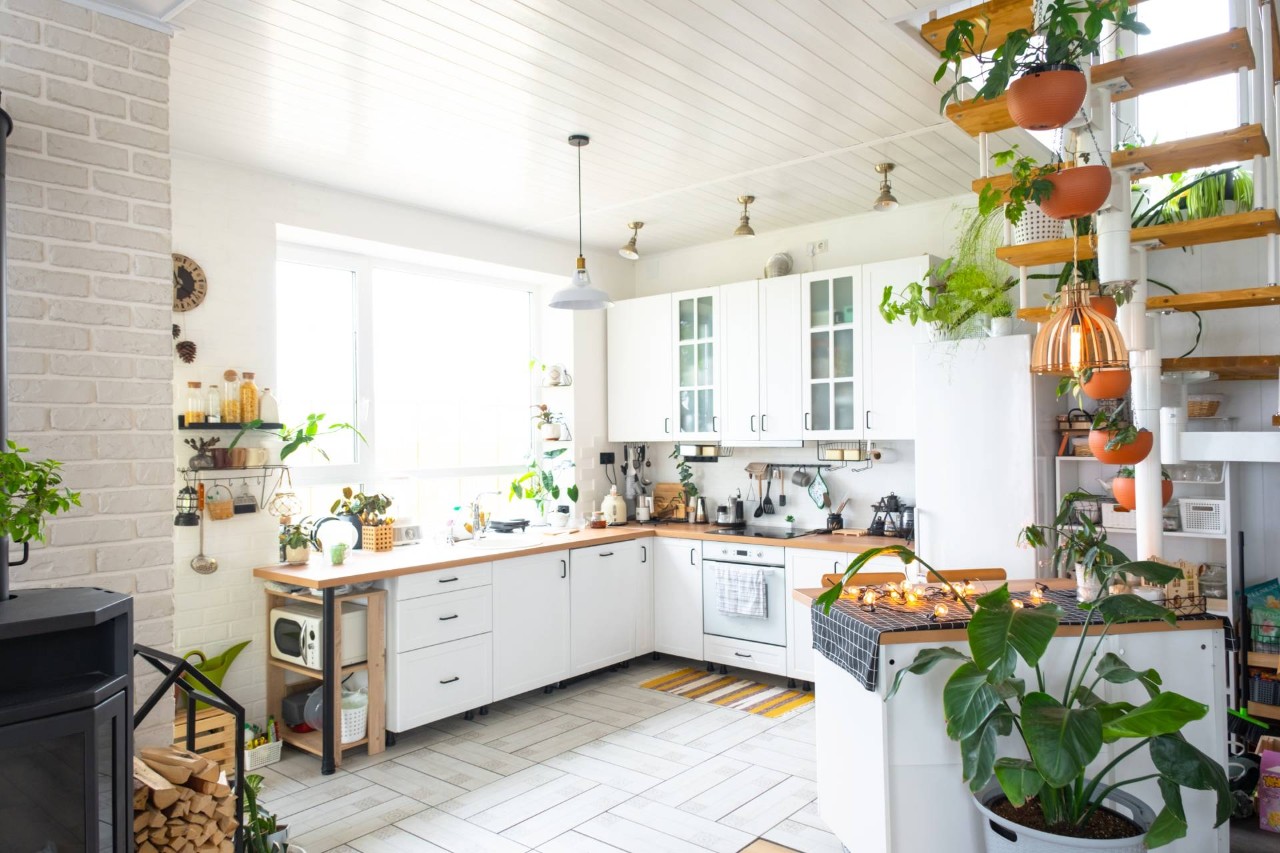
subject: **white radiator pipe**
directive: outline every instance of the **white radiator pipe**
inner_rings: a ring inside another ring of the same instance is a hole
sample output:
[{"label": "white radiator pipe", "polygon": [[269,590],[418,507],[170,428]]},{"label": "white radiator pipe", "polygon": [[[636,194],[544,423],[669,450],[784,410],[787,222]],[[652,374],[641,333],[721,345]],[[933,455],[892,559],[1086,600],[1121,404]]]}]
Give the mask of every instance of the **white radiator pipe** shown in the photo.
[{"label": "white radiator pipe", "polygon": [[[1269,23],[1264,16],[1270,13],[1259,6],[1255,6],[1250,14],[1246,14],[1245,18],[1255,61],[1255,70],[1242,72],[1249,96],[1249,122],[1261,125],[1265,134],[1270,140],[1272,131],[1268,125],[1265,104],[1266,94],[1271,87],[1264,84],[1262,73],[1264,58],[1262,47],[1262,31],[1270,31]],[[1256,155],[1253,159],[1253,174],[1255,182],[1255,204],[1261,208],[1271,207],[1267,157]]]}]

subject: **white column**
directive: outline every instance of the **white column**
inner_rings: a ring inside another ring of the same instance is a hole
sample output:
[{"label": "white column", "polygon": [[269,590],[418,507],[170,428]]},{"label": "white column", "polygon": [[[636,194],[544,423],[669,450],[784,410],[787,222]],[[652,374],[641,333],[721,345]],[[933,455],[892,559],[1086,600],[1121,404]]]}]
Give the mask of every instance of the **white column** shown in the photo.
[{"label": "white column", "polygon": [[1132,416],[1134,425],[1152,431],[1153,453],[1135,467],[1136,529],[1137,548],[1132,557],[1141,559],[1162,554],[1163,534],[1160,451],[1161,361],[1159,346],[1158,324],[1145,315],[1149,288],[1147,276],[1147,253],[1145,249],[1137,249],[1135,261],[1135,282],[1132,302],[1125,307],[1129,309],[1130,336],[1126,341],[1130,348],[1130,365],[1132,373]]},{"label": "white column", "polygon": [[[1269,12],[1256,6],[1245,17],[1255,60],[1255,71],[1242,71],[1241,75],[1247,86],[1248,98],[1248,113],[1250,122],[1261,125],[1267,138],[1271,140],[1271,129],[1267,122],[1265,98],[1270,87],[1263,83],[1262,72],[1264,57],[1262,46],[1262,30],[1271,30],[1265,16]],[[1255,202],[1258,207],[1264,208],[1271,207],[1268,178],[1269,164],[1266,157],[1257,154],[1253,159],[1253,174],[1255,182]]]}]

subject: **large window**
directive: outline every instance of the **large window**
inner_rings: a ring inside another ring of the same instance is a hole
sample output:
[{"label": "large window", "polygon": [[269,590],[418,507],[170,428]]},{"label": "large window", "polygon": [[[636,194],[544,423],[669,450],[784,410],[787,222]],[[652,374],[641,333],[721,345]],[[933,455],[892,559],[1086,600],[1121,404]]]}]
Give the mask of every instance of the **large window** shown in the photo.
[{"label": "large window", "polygon": [[327,513],[342,484],[386,492],[395,498],[392,515],[429,522],[484,491],[502,491],[527,460],[531,441],[529,356],[535,347],[531,286],[467,276],[368,257],[299,247],[281,246],[277,266],[278,397],[284,422],[297,425],[311,412],[326,414],[325,422],[354,423],[368,439],[367,446],[345,431],[320,442],[329,460],[306,448],[289,459],[296,486],[310,513]]}]

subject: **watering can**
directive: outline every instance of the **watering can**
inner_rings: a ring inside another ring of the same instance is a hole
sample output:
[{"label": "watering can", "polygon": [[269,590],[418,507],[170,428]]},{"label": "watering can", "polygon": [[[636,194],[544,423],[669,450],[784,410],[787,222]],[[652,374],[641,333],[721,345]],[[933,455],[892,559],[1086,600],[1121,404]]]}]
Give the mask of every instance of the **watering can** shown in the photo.
[{"label": "watering can", "polygon": [[[199,656],[199,661],[194,663],[195,668],[217,686],[221,687],[224,677],[231,664],[250,641],[243,641],[227,649],[222,653],[210,659],[202,650],[192,650],[183,655],[184,659],[189,661],[194,657]],[[187,676],[183,680],[199,691],[204,689],[193,677]],[[197,710],[203,710],[210,707],[207,703],[197,702]]]}]

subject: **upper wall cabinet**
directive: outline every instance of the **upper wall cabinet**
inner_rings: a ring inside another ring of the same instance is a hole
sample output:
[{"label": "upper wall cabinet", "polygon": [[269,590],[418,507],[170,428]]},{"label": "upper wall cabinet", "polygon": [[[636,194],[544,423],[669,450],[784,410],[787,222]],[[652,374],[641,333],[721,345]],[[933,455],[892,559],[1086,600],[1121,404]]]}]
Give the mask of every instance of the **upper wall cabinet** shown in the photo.
[{"label": "upper wall cabinet", "polygon": [[720,352],[725,366],[722,372],[722,421],[720,436],[722,443],[733,446],[798,446],[801,440],[802,423],[801,364],[801,282],[799,274],[722,286],[720,290],[723,325]]},{"label": "upper wall cabinet", "polygon": [[675,348],[673,377],[674,391],[674,437],[675,441],[698,440],[719,441],[720,416],[721,348],[722,332],[719,289],[715,287],[676,293],[671,296],[671,311]]},{"label": "upper wall cabinet", "polygon": [[612,442],[657,442],[674,440],[672,409],[673,386],[672,297],[668,294],[619,301],[607,313],[608,438]]},{"label": "upper wall cabinet", "polygon": [[914,439],[916,435],[916,370],[915,344],[928,341],[928,327],[924,324],[913,326],[908,322],[887,323],[878,311],[885,288],[892,287],[895,292],[911,282],[924,282],[935,258],[925,255],[903,259],[864,265],[862,277],[868,300],[868,329],[864,359],[864,438],[870,440]]}]

